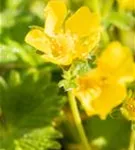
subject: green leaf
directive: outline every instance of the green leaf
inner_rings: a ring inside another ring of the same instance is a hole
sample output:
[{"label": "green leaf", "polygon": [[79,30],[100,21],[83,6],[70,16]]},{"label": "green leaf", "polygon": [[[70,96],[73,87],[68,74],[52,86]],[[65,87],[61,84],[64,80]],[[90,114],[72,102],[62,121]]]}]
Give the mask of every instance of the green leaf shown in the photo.
[{"label": "green leaf", "polygon": [[61,133],[57,131],[53,128],[49,126],[50,127],[47,127],[39,129],[33,130],[33,131],[29,133],[24,135],[21,139],[15,141],[15,150],[44,150],[53,149],[58,150],[62,147],[61,146],[57,141],[56,143],[56,139],[62,138],[62,134]]},{"label": "green leaf", "polygon": [[81,75],[88,72],[90,69],[90,67],[87,61],[79,60],[77,61],[75,61],[73,65],[72,65],[70,69],[73,76],[75,76],[79,74],[80,75]]},{"label": "green leaf", "polygon": [[5,63],[12,62],[17,60],[17,56],[15,51],[11,48],[8,46],[4,44],[0,44],[0,63]]},{"label": "green leaf", "polygon": [[[12,65],[14,66],[23,68],[27,66],[35,66],[44,62],[43,61],[36,53],[35,50],[30,47],[29,46],[24,44],[22,45],[15,41],[8,38],[5,38],[5,39],[4,43],[0,43],[0,66],[1,64],[0,68],[3,64],[13,63],[17,63]],[[11,64],[8,66],[12,66]]]},{"label": "green leaf", "polygon": [[[17,13],[17,11],[12,11],[14,10],[6,9],[8,10],[4,10],[1,14],[0,12],[0,27],[1,29],[7,27],[5,28],[11,27],[15,25],[15,19],[14,18],[16,17]],[[8,23],[7,21],[8,19]]]},{"label": "green leaf", "polygon": [[106,20],[108,22],[121,29],[128,30],[132,27],[133,27],[133,26],[135,22],[135,20],[131,14],[126,13],[112,12]]},{"label": "green leaf", "polygon": [[18,72],[14,70],[13,69],[10,73],[9,80],[9,84],[12,86],[19,86],[17,85],[21,84],[21,80],[19,72]]},{"label": "green leaf", "polygon": [[[7,88],[3,88],[2,94],[0,97],[0,104],[2,112],[1,111],[0,124],[0,148],[6,148],[6,150],[14,150],[14,141],[20,139],[22,139],[21,141],[25,141],[23,139],[24,138],[27,134],[31,141],[32,136],[35,140],[37,139],[35,138],[41,139],[39,138],[43,139],[44,135],[47,137],[50,135],[54,136],[54,134],[52,135],[54,129],[50,129],[50,133],[47,129],[48,124],[51,128],[54,121],[54,119],[60,115],[60,112],[65,102],[65,98],[64,100],[63,97],[59,95],[59,90],[57,84],[52,82],[50,77],[50,73],[49,72],[41,71],[36,71],[28,71],[23,74],[20,76],[18,72],[14,71],[10,73],[10,75],[8,80],[3,82],[3,80],[1,80],[2,85],[7,85]],[[49,143],[50,147],[54,147],[55,148],[58,143],[54,141],[52,143],[50,138],[46,139],[43,140],[48,140],[50,144]],[[33,137],[36,133],[37,133],[38,137]],[[15,81],[15,83],[13,83],[13,78]],[[18,76],[19,78],[19,85],[18,82]],[[31,143],[35,144],[37,143],[33,142]],[[41,134],[42,132],[43,130],[43,134]],[[31,146],[35,146],[36,148],[36,145]],[[40,140],[39,143],[40,145]],[[35,76],[36,73],[36,77]]]},{"label": "green leaf", "polygon": [[11,9],[15,9],[23,3],[23,0],[12,0],[12,3],[10,0],[6,0],[6,4],[9,10],[9,7]]},{"label": "green leaf", "polygon": [[134,81],[128,84],[127,86],[128,90],[132,90],[135,91],[135,79]]},{"label": "green leaf", "polygon": [[69,90],[73,89],[77,87],[76,83],[74,79],[70,79],[72,80],[61,80],[58,85],[59,85],[60,89],[62,86],[65,90],[66,91],[71,91]]},{"label": "green leaf", "polygon": [[86,130],[87,136],[91,142],[94,147],[101,150],[119,150],[124,149],[122,150],[127,150],[128,144],[129,146],[130,132],[130,124],[127,120],[123,119],[120,115],[120,118],[116,120],[116,118],[113,118],[109,117],[105,120],[101,120],[97,117],[93,117],[89,119],[88,119],[84,122],[84,126]]},{"label": "green leaf", "polygon": [[14,51],[16,51],[17,55],[18,56],[22,59],[21,60],[33,66],[37,64],[36,63],[33,57],[25,50],[24,51],[24,47],[15,41],[11,40],[10,41],[8,38],[7,43],[11,48],[13,48]]}]

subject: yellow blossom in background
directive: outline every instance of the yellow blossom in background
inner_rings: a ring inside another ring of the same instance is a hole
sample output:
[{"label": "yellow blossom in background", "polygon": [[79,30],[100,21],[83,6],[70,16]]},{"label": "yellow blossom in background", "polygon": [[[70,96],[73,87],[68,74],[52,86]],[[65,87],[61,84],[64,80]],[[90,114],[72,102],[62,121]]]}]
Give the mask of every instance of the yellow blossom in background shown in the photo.
[{"label": "yellow blossom in background", "polygon": [[43,52],[44,53],[43,58],[47,61],[52,62],[59,65],[67,65],[71,64],[73,60],[79,58],[79,59],[86,58],[91,50],[95,47],[99,40],[100,32],[100,23],[99,18],[95,13],[91,13],[89,9],[86,6],[82,7],[70,17],[67,17],[67,10],[66,6],[64,2],[59,0],[55,1],[56,0],[50,0],[45,10],[46,21],[45,22],[45,27],[43,30],[37,29],[32,29],[27,35],[25,39],[26,42],[37,49]]},{"label": "yellow blossom in background", "polygon": [[119,42],[115,41],[111,43],[110,43],[104,51],[100,57],[97,61],[98,65],[98,67],[102,72],[103,75],[112,76],[110,77],[114,80],[117,80],[122,83],[133,81],[135,79],[134,68],[135,70],[135,65],[133,57],[133,54],[131,50],[127,47],[120,44]]},{"label": "yellow blossom in background", "polygon": [[121,9],[128,10],[135,10],[135,0],[117,0],[119,4],[119,6]]},{"label": "yellow blossom in background", "polygon": [[132,98],[132,97],[128,99],[127,98],[122,108],[121,109],[122,114],[129,120],[135,121],[135,98]]},{"label": "yellow blossom in background", "polygon": [[79,99],[83,106],[86,112],[89,116],[95,115],[99,115],[101,119],[105,119],[108,114],[111,113],[112,109],[122,103],[122,102],[126,96],[126,83],[133,81],[135,77],[134,71],[135,67],[133,59],[133,56],[131,52],[128,48],[123,46],[118,42],[113,42],[108,45],[108,46],[103,52],[97,61],[97,68],[94,69],[89,72],[83,76],[79,76],[77,79],[77,84],[78,86],[74,91],[75,96]]}]

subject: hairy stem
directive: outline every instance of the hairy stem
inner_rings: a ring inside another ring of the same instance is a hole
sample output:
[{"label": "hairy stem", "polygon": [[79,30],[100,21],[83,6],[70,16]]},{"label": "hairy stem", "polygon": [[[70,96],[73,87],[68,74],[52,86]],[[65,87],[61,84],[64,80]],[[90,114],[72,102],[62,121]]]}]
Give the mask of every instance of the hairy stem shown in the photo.
[{"label": "hairy stem", "polygon": [[77,105],[77,103],[73,94],[72,91],[70,91],[68,92],[69,102],[71,109],[74,119],[75,124],[77,128],[80,138],[80,139],[85,150],[91,150],[89,143],[85,134],[85,133],[82,123],[81,119]]},{"label": "hairy stem", "polygon": [[129,149],[127,150],[135,150],[135,122],[132,122],[131,125],[131,133],[130,140]]}]

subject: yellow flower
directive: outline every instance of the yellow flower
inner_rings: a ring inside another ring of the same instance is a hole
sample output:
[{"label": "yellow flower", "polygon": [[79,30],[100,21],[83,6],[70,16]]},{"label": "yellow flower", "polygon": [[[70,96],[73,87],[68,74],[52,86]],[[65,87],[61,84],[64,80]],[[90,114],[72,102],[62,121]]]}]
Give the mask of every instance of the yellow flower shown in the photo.
[{"label": "yellow flower", "polygon": [[134,69],[135,66],[133,61],[133,57],[131,51],[127,48],[122,46],[119,42],[113,42],[108,45],[108,46],[103,52],[97,61],[97,68],[94,69],[89,72],[83,76],[79,76],[77,79],[77,84],[78,86],[74,91],[75,96],[79,99],[83,106],[86,112],[89,116],[95,115],[99,115],[101,119],[105,119],[108,114],[112,111],[112,109],[122,103],[127,93],[126,92],[126,83],[134,80],[135,78]]},{"label": "yellow flower", "polygon": [[135,121],[135,98],[129,98],[129,100],[128,98],[121,109],[122,114],[129,120]]},{"label": "yellow flower", "polygon": [[98,68],[102,71],[103,75],[111,75],[111,78],[115,80],[119,80],[119,82],[123,83],[133,81],[135,78],[134,70],[135,68],[135,64],[133,59],[133,55],[131,51],[128,47],[122,46],[119,42],[115,41],[111,43],[110,43],[106,49],[104,51],[98,60]]},{"label": "yellow flower", "polygon": [[135,0],[117,0],[121,9],[128,10],[135,10]]},{"label": "yellow flower", "polygon": [[25,39],[26,42],[37,49],[43,52],[44,54],[43,56],[46,61],[52,62],[56,64],[63,65],[67,65],[71,64],[73,60],[78,58],[81,59],[87,57],[89,53],[95,46],[98,43],[100,34],[100,24],[99,17],[95,14],[90,12],[88,8],[84,6],[80,8],[77,12],[70,17],[68,18],[67,14],[67,10],[66,6],[64,2],[59,0],[55,1],[56,0],[51,0],[48,4],[45,10],[46,21],[45,22],[45,27],[43,30],[37,29],[32,29],[27,35]]}]

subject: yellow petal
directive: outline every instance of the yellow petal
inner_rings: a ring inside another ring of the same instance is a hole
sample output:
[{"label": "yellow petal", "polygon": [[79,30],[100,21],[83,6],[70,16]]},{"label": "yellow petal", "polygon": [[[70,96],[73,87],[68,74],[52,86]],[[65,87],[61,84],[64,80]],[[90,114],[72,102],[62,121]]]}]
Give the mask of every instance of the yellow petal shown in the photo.
[{"label": "yellow petal", "polygon": [[43,57],[47,60],[56,64],[64,65],[68,65],[71,64],[72,60],[73,60],[74,44],[73,38],[69,35],[65,34],[58,34],[53,38],[51,40],[51,54],[47,56],[46,55],[44,56],[43,54]]},{"label": "yellow petal", "polygon": [[103,68],[104,69],[109,69],[108,71],[110,70],[114,71],[119,68],[119,65],[120,67],[126,58],[126,54],[124,50],[123,52],[123,48],[119,42],[112,42],[112,43],[108,45],[108,47],[104,50],[99,59],[99,63],[98,61],[99,66]]},{"label": "yellow petal", "polygon": [[63,55],[58,57],[54,57],[53,55],[42,55],[42,59],[43,57],[45,61],[50,62],[51,62],[58,65],[67,66],[71,64],[73,59],[72,60],[72,55],[68,54],[64,56]]},{"label": "yellow petal", "polygon": [[95,113],[94,109],[93,109],[91,104],[93,99],[98,98],[101,92],[100,83],[100,78],[99,73],[97,69],[94,69],[92,70],[85,75],[83,76],[78,77],[76,81],[77,85],[77,88],[73,90],[74,94],[78,99],[82,105],[85,110],[87,114],[95,114]]},{"label": "yellow petal", "polygon": [[70,65],[72,61],[72,55],[68,54],[67,55],[58,57],[54,57],[53,55],[42,55],[42,59],[43,57],[45,61],[55,63],[53,64],[62,65],[64,66],[65,65]]},{"label": "yellow petal", "polygon": [[119,4],[119,6],[121,9],[130,10],[135,10],[135,1],[133,0],[117,0]]},{"label": "yellow petal", "polygon": [[119,69],[119,70],[114,73],[114,76],[118,79],[119,77],[119,81],[122,83],[131,82],[134,80],[135,80],[135,71],[134,73],[135,69],[135,66],[133,62],[133,60],[129,59],[126,60],[128,61],[124,61],[126,62],[122,64],[124,65],[120,68]]},{"label": "yellow petal", "polygon": [[44,32],[38,29],[33,29],[29,32],[28,33],[25,38],[25,41],[32,46],[37,49],[41,51],[45,52],[45,53],[50,51],[50,44],[48,39]]},{"label": "yellow petal", "polygon": [[73,15],[66,21],[65,27],[66,31],[70,30],[69,31],[76,34],[80,36],[86,36],[93,32],[97,32],[98,31],[99,33],[99,17],[95,14],[90,12],[90,11],[87,7],[83,6],[85,7],[82,7]]},{"label": "yellow petal", "polygon": [[100,39],[100,33],[98,32],[96,32],[91,35],[92,36],[86,37],[84,40],[83,38],[78,40],[76,43],[75,47],[76,51],[75,56],[73,57],[83,59],[87,58],[89,54],[98,43]]},{"label": "yellow petal", "polygon": [[108,114],[112,111],[112,109],[119,105],[124,99],[126,95],[126,89],[124,85],[116,81],[118,80],[116,80],[112,82],[111,83],[109,79],[106,80],[102,79],[100,71],[97,67],[96,69],[90,71],[90,72],[83,76],[78,78],[77,83],[78,83],[78,87],[75,89],[74,90],[74,95],[78,98],[84,109],[87,114],[87,115],[91,116],[95,115],[99,115],[101,119],[105,119]]},{"label": "yellow petal", "polygon": [[118,42],[113,42],[108,45],[108,46],[103,52],[98,60],[98,68],[100,68],[104,74],[111,74],[113,76],[122,77],[126,76],[125,77],[129,76],[133,77],[133,58],[131,50],[128,48],[123,46]]},{"label": "yellow petal", "polygon": [[67,14],[67,9],[65,3],[61,0],[51,0],[48,4],[45,10],[46,19],[45,26],[45,31],[48,35],[52,35],[54,32],[58,32],[59,31],[61,26],[62,26],[64,20]]},{"label": "yellow petal", "polygon": [[[107,116],[112,110],[114,108],[120,104],[121,104],[124,99],[126,95],[126,90],[125,86],[121,85],[123,84],[116,83],[112,83],[114,84],[107,84],[102,87],[102,91],[100,96],[96,99],[95,98],[92,102],[92,107],[94,108],[95,112],[95,114],[99,115],[102,118],[100,119],[105,119]],[[89,115],[91,115],[90,113]]]}]

